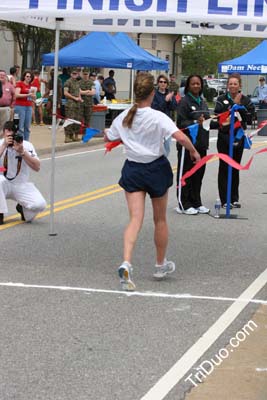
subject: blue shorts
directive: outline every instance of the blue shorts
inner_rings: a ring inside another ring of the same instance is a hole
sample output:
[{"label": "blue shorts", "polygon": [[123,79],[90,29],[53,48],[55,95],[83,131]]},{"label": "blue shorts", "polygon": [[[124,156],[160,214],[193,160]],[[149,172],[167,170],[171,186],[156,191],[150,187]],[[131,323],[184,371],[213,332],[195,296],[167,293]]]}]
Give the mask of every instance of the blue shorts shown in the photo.
[{"label": "blue shorts", "polygon": [[121,176],[119,181],[119,185],[126,191],[130,193],[132,192],[143,191],[149,194],[151,198],[155,198],[162,197],[166,193],[168,189],[173,183],[173,173],[170,164],[168,160],[165,156],[161,156],[161,157],[157,159],[150,163],[137,163],[132,161],[126,160],[122,169]]}]

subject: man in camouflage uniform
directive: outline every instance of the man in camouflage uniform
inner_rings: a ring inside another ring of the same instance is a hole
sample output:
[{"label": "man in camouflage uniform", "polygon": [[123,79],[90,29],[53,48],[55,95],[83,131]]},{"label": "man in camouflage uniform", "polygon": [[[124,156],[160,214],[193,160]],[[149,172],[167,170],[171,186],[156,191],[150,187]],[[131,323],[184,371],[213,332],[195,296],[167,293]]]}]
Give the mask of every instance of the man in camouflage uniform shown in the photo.
[{"label": "man in camouflage uniform", "polygon": [[[83,77],[81,81],[80,82],[80,93],[83,101],[81,104],[81,120],[84,124],[86,127],[90,126],[90,122],[92,114],[93,102],[93,95],[94,97],[96,91],[95,90],[94,81],[91,79],[89,79],[89,68],[84,68],[83,71]],[[96,74],[94,74],[95,76],[96,78]]]},{"label": "man in camouflage uniform", "polygon": [[[71,77],[65,82],[64,87],[64,93],[66,100],[67,98],[67,103],[65,107],[65,117],[79,121],[81,120],[80,115],[80,111],[82,100],[80,92],[80,81],[77,80],[78,76],[78,72],[76,68],[73,68],[71,72]],[[81,140],[78,137],[80,130],[80,124],[70,124],[64,128],[65,130],[65,144],[73,141],[77,141]]]}]

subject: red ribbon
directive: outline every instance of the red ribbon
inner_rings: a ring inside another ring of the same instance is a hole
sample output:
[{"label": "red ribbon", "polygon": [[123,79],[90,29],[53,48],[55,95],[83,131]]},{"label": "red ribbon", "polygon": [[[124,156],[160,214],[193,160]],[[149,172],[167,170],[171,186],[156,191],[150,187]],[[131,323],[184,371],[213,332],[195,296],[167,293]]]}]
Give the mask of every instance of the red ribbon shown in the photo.
[{"label": "red ribbon", "polygon": [[6,168],[2,167],[0,167],[0,172],[5,172],[6,170]]},{"label": "red ribbon", "polygon": [[216,157],[222,160],[229,165],[238,170],[247,170],[249,169],[253,159],[255,155],[262,153],[267,152],[267,148],[263,148],[252,155],[252,156],[247,163],[243,166],[237,162],[227,155],[222,153],[209,154],[209,155],[203,157],[192,169],[188,171],[182,176],[181,181],[181,185],[185,187],[186,183],[185,180],[191,176],[199,169],[210,160],[214,157]]},{"label": "red ribbon", "polygon": [[114,148],[121,144],[122,144],[124,143],[120,140],[118,140],[116,141],[107,142],[105,145],[105,147],[106,148],[105,155],[108,151],[109,152]]}]

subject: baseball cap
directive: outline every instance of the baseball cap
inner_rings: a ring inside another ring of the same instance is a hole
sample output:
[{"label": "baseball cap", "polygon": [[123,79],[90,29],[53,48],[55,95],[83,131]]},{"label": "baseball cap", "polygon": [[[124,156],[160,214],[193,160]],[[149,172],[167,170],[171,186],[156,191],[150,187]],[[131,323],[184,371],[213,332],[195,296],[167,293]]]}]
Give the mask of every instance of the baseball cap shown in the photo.
[{"label": "baseball cap", "polygon": [[265,77],[261,76],[260,75],[259,81],[265,81]]}]

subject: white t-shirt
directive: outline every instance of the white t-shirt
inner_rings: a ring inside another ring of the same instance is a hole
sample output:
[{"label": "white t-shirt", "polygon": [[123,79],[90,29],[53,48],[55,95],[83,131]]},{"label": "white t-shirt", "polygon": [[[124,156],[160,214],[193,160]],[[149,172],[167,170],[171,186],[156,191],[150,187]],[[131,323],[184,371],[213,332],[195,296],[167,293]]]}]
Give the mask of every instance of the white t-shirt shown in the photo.
[{"label": "white t-shirt", "polygon": [[[3,153],[0,159],[0,165],[4,167],[4,158],[7,150],[8,154],[8,161],[7,176],[8,178],[12,178],[16,176],[17,172],[18,164],[18,159],[16,158],[19,154],[12,148],[14,147],[8,147]],[[9,182],[16,183],[24,183],[28,181],[29,177],[30,168],[26,163],[22,157],[22,159],[21,168],[19,173],[16,178]],[[29,142],[25,140],[23,142],[24,151],[25,150],[33,157],[38,159],[36,152],[33,145]],[[4,140],[4,139],[0,139],[0,147]]]},{"label": "white t-shirt", "polygon": [[153,161],[165,154],[163,143],[163,139],[169,137],[173,134],[178,131],[178,129],[174,122],[168,116],[161,112],[150,108],[151,107],[146,107],[142,108],[138,108],[133,120],[133,123],[131,129],[122,125],[122,121],[129,111],[129,109],[124,111],[113,121],[111,126],[107,131],[108,139],[112,141],[121,139],[124,144],[128,160],[143,163],[148,163]]}]

